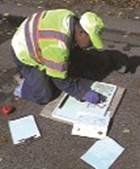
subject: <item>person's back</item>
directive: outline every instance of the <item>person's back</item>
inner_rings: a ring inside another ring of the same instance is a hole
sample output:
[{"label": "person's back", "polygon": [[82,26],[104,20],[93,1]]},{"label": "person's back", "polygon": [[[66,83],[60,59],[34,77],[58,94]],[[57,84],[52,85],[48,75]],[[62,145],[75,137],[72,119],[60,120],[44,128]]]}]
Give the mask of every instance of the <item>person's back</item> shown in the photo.
[{"label": "person's back", "polygon": [[26,19],[19,28],[12,40],[12,46],[17,57],[22,63],[32,66],[36,67],[37,66],[41,70],[45,70],[46,74],[53,77],[62,79],[66,78],[67,74],[67,64],[68,64],[71,42],[72,33],[70,27],[70,20],[73,15],[74,17],[74,15],[71,11],[64,9],[59,9],[55,10],[50,10],[37,13],[36,13],[31,17]]}]

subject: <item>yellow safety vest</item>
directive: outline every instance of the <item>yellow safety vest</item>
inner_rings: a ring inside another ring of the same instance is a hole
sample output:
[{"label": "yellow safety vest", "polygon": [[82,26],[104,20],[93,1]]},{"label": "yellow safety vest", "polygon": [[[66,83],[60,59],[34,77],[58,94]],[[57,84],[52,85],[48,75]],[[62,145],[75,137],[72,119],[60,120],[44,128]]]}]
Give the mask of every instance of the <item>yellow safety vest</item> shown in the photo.
[{"label": "yellow safety vest", "polygon": [[75,15],[70,11],[65,9],[55,9],[57,10],[52,10],[44,11],[36,13],[29,18],[26,19],[19,28],[12,40],[12,45],[15,51],[16,55],[19,60],[25,64],[37,67],[41,70],[43,71],[45,70],[47,75],[57,78],[65,79],[67,76],[68,67],[69,55],[70,51],[69,50],[71,44],[71,40],[70,19],[70,18]]}]

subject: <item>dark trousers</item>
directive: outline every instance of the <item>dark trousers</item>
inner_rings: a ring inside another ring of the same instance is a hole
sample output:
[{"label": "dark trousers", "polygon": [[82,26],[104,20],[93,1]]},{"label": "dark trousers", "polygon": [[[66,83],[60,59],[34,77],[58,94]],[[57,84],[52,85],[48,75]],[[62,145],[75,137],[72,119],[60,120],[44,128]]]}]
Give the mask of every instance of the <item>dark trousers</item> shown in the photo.
[{"label": "dark trousers", "polygon": [[17,59],[13,51],[12,51],[15,64],[16,64],[17,68],[18,71],[25,80],[24,81],[22,89],[22,98],[26,99],[27,100],[31,100],[29,101],[35,102],[39,104],[46,104],[57,96],[60,92],[53,83],[50,77],[45,74],[45,72],[41,71],[35,67],[29,66],[22,63]]}]

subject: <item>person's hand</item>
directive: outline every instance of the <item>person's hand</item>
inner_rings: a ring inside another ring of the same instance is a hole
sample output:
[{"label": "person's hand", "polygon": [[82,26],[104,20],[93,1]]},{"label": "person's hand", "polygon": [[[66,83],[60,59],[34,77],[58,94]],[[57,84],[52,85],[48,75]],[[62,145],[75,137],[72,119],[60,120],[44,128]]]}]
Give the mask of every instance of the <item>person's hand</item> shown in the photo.
[{"label": "person's hand", "polygon": [[86,93],[84,96],[82,100],[85,101],[95,104],[97,104],[105,101],[106,100],[106,96],[103,95],[94,91],[91,90],[87,92]]}]

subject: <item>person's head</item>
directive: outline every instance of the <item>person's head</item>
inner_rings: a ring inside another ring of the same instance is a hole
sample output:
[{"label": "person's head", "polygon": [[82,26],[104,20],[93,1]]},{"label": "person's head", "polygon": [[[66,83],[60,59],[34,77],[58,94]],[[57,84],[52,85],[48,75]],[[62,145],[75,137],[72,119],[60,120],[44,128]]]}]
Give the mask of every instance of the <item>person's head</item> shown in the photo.
[{"label": "person's head", "polygon": [[103,48],[103,44],[101,36],[102,30],[103,32],[104,25],[102,19],[94,13],[92,12],[85,12],[81,17],[79,23],[80,24],[77,24],[75,31],[75,39],[80,48],[89,48],[87,47],[92,46],[97,49],[101,49]]},{"label": "person's head", "polygon": [[81,26],[78,22],[75,26],[75,40],[77,44],[80,48],[89,48],[87,47],[91,46],[91,42],[89,36]]}]

